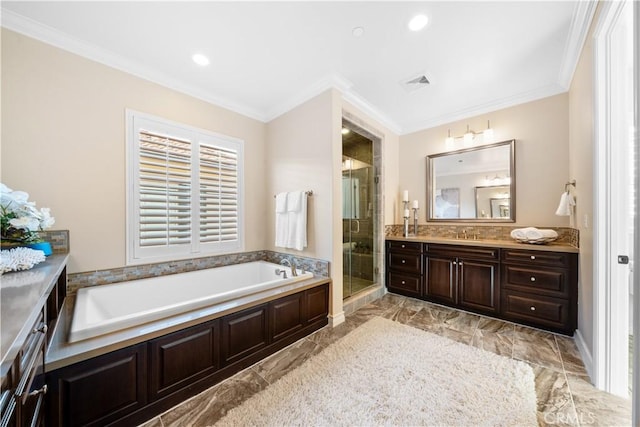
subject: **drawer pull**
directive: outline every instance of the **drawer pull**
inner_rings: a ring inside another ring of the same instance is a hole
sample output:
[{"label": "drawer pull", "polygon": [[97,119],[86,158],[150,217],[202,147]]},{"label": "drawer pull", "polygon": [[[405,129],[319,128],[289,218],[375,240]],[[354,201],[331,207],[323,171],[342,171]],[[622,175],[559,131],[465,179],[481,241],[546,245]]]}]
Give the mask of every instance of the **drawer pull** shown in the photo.
[{"label": "drawer pull", "polygon": [[531,306],[530,309],[531,311],[535,311],[536,310],[535,306]]},{"label": "drawer pull", "polygon": [[402,285],[405,285],[406,283],[403,279],[401,282]]},{"label": "drawer pull", "polygon": [[407,263],[406,262],[406,260],[402,259],[401,262],[403,264]]},{"label": "drawer pull", "polygon": [[38,328],[34,328],[32,331],[32,333],[46,333],[48,329],[46,324],[44,324]]},{"label": "drawer pull", "polygon": [[453,265],[457,265],[457,262],[455,261],[453,261]]},{"label": "drawer pull", "polygon": [[401,247],[404,248],[405,248],[405,244],[402,244]]},{"label": "drawer pull", "polygon": [[536,256],[532,256],[534,255],[530,256],[531,261],[532,260],[535,260],[536,258]]},{"label": "drawer pull", "polygon": [[530,279],[531,282],[535,282],[536,280],[536,278],[532,276]]}]

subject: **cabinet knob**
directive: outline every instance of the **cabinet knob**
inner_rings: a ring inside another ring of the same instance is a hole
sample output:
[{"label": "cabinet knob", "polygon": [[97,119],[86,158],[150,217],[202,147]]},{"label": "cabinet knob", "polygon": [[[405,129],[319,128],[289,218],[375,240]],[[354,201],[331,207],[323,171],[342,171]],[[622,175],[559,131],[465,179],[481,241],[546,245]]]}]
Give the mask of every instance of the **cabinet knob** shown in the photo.
[{"label": "cabinet knob", "polygon": [[531,306],[530,309],[531,311],[535,311],[536,310],[535,306]]},{"label": "cabinet knob", "polygon": [[405,264],[406,262],[403,258],[401,261],[402,264]]},{"label": "cabinet knob", "polygon": [[405,245],[403,244],[400,246],[403,248],[405,248]]},{"label": "cabinet knob", "polygon": [[453,265],[457,265],[457,262],[455,261],[453,261]]},{"label": "cabinet knob", "polygon": [[46,327],[48,326],[44,324],[38,328],[34,328],[32,331],[32,333],[43,333],[43,334],[47,332],[48,328]]},{"label": "cabinet knob", "polygon": [[535,282],[536,280],[536,278],[532,276],[531,279],[530,277],[531,282]]},{"label": "cabinet knob", "polygon": [[29,393],[29,396],[36,396],[40,394],[46,394],[48,390],[48,388],[47,384],[46,384],[42,386],[42,388],[33,391]]},{"label": "cabinet knob", "polygon": [[406,283],[403,279],[401,282],[402,285],[405,285]]},{"label": "cabinet knob", "polygon": [[531,257],[530,255],[530,259],[532,260],[535,260],[536,258],[536,257],[532,255]]}]

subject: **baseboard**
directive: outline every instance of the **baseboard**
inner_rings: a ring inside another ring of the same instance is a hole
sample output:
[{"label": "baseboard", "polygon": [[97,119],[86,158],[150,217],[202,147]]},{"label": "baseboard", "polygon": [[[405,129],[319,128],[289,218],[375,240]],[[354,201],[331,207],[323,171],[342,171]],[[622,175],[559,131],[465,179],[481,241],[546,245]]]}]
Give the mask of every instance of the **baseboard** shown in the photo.
[{"label": "baseboard", "polygon": [[329,315],[329,324],[332,328],[337,326],[342,323],[344,323],[346,319],[344,311],[334,315]]},{"label": "baseboard", "polygon": [[579,329],[577,329],[574,335],[574,339],[585,366],[585,368],[590,378],[593,384],[593,360],[592,355],[590,350],[587,346],[581,333]]}]

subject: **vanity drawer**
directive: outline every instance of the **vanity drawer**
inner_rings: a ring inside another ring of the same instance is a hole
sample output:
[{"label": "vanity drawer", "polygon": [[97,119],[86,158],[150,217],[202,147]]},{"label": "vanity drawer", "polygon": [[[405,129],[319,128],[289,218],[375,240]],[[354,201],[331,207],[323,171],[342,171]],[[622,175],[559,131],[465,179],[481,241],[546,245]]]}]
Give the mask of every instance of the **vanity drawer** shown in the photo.
[{"label": "vanity drawer", "polygon": [[570,304],[568,300],[521,293],[510,291],[504,291],[502,305],[503,313],[504,317],[511,320],[520,321],[536,326],[548,327],[568,333],[572,333],[575,328],[570,325],[569,319],[571,318],[570,309]]},{"label": "vanity drawer", "polygon": [[541,265],[565,268],[569,267],[572,254],[561,252],[537,251],[516,250],[508,249],[502,249],[502,261],[510,263],[521,263],[533,265]]},{"label": "vanity drawer", "polygon": [[404,272],[416,274],[421,274],[421,264],[422,256],[419,254],[395,253],[388,253],[388,268],[392,270],[400,270]]},{"label": "vanity drawer", "polygon": [[390,271],[388,274],[387,288],[388,287],[390,291],[398,291],[403,294],[407,295],[420,296],[421,294],[421,280],[420,276],[416,276]]},{"label": "vanity drawer", "polygon": [[504,289],[512,289],[544,295],[566,298],[569,296],[567,274],[565,270],[551,269],[545,268],[544,270],[512,265],[504,265],[502,273]]},{"label": "vanity drawer", "polygon": [[441,245],[435,244],[430,244],[428,250],[429,254],[453,257],[469,259],[494,260],[499,260],[500,249],[498,248],[467,246]]},{"label": "vanity drawer", "polygon": [[387,241],[387,250],[394,252],[399,252],[420,254],[422,251],[422,243],[418,242],[394,241]]}]

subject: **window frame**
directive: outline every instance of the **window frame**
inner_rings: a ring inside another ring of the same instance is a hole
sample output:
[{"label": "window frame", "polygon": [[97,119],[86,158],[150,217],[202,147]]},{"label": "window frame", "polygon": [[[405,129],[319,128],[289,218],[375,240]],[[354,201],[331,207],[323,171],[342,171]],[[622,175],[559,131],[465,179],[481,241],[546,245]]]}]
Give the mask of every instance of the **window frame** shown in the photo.
[{"label": "window frame", "polygon": [[[218,254],[240,252],[244,251],[244,210],[244,141],[236,138],[132,110],[126,108],[126,265],[134,265],[194,258]],[[144,247],[140,245],[140,217],[139,172],[140,152],[139,135],[141,129],[156,133],[169,135],[178,139],[188,139],[191,143],[191,169],[190,173],[191,193],[191,241],[187,244],[168,245],[156,247]],[[222,149],[236,151],[237,158],[237,239],[228,241],[208,242],[200,242],[200,145],[220,147]]]}]

